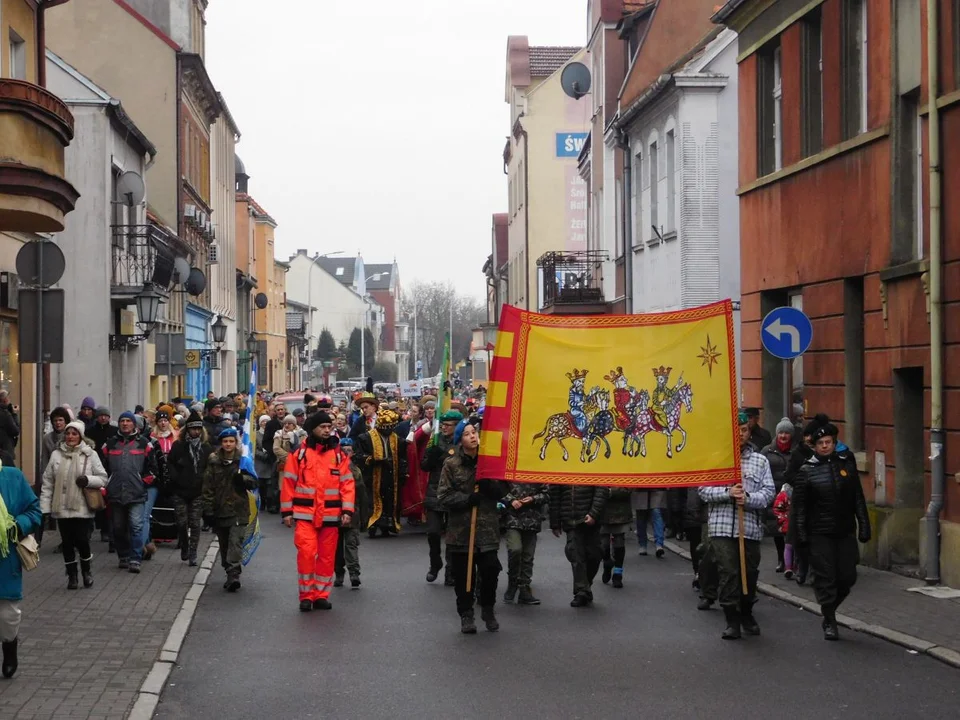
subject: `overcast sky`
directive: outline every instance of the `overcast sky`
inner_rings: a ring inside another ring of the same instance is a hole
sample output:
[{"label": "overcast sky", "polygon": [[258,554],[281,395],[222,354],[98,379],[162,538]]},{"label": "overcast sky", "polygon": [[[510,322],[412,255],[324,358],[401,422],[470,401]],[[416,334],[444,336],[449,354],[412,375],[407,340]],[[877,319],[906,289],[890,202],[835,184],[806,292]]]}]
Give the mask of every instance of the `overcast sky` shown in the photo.
[{"label": "overcast sky", "polygon": [[243,134],[237,150],[251,176],[250,192],[278,222],[277,253],[282,260],[301,246],[315,252],[361,253],[366,263],[398,261],[403,285],[417,279],[454,280],[463,292],[483,296],[482,266],[490,250],[491,213],[507,211],[507,186],[502,170],[502,150],[510,128],[504,90],[507,35],[527,35],[533,45],[581,45],[586,37],[586,0],[411,0],[370,4],[349,0],[212,0],[207,13],[207,70],[222,93]]}]

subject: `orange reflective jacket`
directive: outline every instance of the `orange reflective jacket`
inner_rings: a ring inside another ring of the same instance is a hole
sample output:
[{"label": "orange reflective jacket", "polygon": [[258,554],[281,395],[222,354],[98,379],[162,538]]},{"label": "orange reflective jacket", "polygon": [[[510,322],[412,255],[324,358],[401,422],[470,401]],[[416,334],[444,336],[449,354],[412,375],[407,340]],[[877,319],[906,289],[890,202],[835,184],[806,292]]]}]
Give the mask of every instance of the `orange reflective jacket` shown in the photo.
[{"label": "orange reflective jacket", "polygon": [[339,450],[302,447],[288,457],[282,477],[281,498],[281,513],[284,518],[290,516],[295,520],[312,522],[315,527],[328,526],[339,526],[341,515],[355,513],[355,485],[348,456]]}]

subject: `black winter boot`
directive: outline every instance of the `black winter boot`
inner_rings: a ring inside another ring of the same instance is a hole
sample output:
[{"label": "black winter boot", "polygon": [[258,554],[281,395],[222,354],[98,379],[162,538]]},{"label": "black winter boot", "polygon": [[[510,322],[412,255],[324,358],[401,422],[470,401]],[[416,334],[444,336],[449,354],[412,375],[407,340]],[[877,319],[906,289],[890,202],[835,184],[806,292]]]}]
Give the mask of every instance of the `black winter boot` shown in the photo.
[{"label": "black winter boot", "polygon": [[603,565],[603,569],[601,579],[603,584],[608,584],[611,579],[614,567],[613,560],[604,560]]},{"label": "black winter boot", "polygon": [[18,667],[18,638],[13,638],[15,640],[2,642],[2,671],[3,678],[11,678],[15,673]]},{"label": "black winter boot", "polygon": [[520,589],[518,601],[520,605],[541,605],[541,600],[534,596],[530,588],[526,587]]},{"label": "black winter boot", "polygon": [[75,590],[79,588],[78,577],[78,569],[76,560],[72,563],[68,563],[66,566],[66,571],[68,578],[67,590]]},{"label": "black winter boot", "polygon": [[736,607],[724,607],[723,609],[726,620],[726,627],[722,634],[722,638],[726,640],[735,640],[741,638],[741,621],[739,612]]},{"label": "black winter boot", "polygon": [[499,630],[500,626],[495,614],[494,608],[493,606],[481,607],[481,618],[485,624],[486,628],[489,632],[495,632]]},{"label": "black winter boot", "polygon": [[753,636],[759,636],[761,633],[760,627],[753,616],[752,609],[752,603],[746,600],[742,600],[740,608],[741,625],[744,633]]},{"label": "black winter boot", "polygon": [[94,583],[92,573],[92,554],[91,557],[80,560],[80,566],[83,585],[86,589],[92,587]]},{"label": "black winter boot", "polygon": [[466,634],[477,634],[477,628],[475,622],[475,617],[474,610],[471,609],[461,613],[461,633]]},{"label": "black winter boot", "polygon": [[187,528],[182,528],[178,530],[178,545],[180,552],[181,561],[187,561],[189,558],[189,540]]},{"label": "black winter boot", "polygon": [[503,598],[504,603],[509,604],[514,604],[516,596],[518,591],[518,587],[512,583],[508,583],[508,585],[505,591]]},{"label": "black winter boot", "polygon": [[824,639],[830,641],[835,641],[839,640],[838,624],[836,618],[836,608],[833,606],[826,606],[821,606],[821,610],[823,614],[823,619],[822,626],[824,634]]}]

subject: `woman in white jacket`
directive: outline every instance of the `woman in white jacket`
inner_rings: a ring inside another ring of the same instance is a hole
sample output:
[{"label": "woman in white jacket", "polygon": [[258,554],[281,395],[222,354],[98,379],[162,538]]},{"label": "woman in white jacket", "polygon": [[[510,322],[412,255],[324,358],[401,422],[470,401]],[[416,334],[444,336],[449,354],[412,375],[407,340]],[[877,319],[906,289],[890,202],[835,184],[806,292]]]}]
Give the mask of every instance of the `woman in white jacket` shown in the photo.
[{"label": "woman in white jacket", "polygon": [[43,475],[40,504],[43,515],[51,514],[57,519],[62,541],[62,550],[68,578],[68,589],[78,589],[77,552],[84,586],[89,589],[93,584],[90,541],[91,525],[95,513],[88,508],[82,488],[102,489],[108,484],[107,474],[96,452],[84,440],[85,425],[80,421],[72,421],[65,427],[63,441],[54,449]]}]

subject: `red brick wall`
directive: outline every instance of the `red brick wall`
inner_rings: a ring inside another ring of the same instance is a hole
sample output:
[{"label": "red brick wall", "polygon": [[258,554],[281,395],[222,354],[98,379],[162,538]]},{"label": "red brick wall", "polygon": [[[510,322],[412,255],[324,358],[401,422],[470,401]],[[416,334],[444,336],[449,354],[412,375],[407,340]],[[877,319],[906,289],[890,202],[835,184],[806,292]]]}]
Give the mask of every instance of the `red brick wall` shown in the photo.
[{"label": "red brick wall", "polygon": [[395,337],[395,330],[396,314],[395,301],[388,290],[373,290],[368,292],[384,309],[385,323],[382,336],[381,350],[391,351],[396,350]]}]

